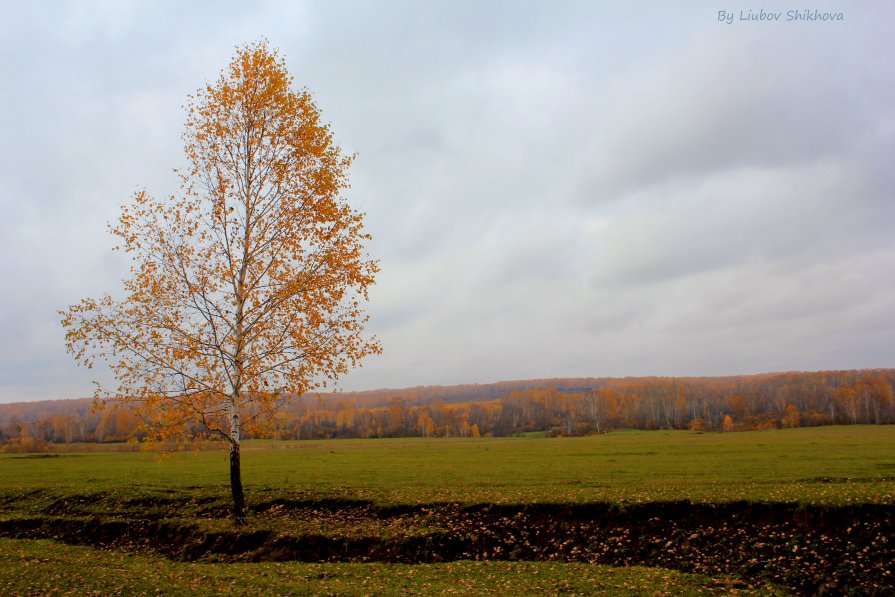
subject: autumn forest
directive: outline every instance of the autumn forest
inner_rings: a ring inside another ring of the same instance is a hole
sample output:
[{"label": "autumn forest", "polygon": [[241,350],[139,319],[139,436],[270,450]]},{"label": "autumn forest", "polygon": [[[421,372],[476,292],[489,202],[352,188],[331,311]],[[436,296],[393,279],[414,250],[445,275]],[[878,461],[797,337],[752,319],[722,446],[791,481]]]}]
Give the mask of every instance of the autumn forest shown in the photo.
[{"label": "autumn forest", "polygon": [[[294,439],[505,436],[536,431],[563,436],[596,434],[623,428],[648,429],[685,429],[717,432],[846,424],[895,424],[895,369],[870,370],[799,373],[774,373],[746,376],[682,378],[653,377],[560,379],[505,382],[481,385],[466,385],[305,395],[288,403],[271,427],[255,429],[249,436]],[[127,408],[95,410],[90,398],[0,405],[0,445],[4,451],[34,450],[67,443],[111,443],[145,439],[140,420]],[[203,437],[203,428],[194,427],[194,438]]]}]

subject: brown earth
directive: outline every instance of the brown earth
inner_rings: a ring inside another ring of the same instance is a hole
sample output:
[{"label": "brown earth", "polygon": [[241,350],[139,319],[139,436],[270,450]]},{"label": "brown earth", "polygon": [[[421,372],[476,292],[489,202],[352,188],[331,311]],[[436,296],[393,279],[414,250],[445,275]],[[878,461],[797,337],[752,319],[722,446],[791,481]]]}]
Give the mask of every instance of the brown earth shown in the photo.
[{"label": "brown earth", "polygon": [[[287,534],[265,528],[208,530],[197,521],[152,515],[136,518],[81,516],[83,504],[68,499],[53,503],[36,514],[0,521],[0,536],[22,538],[50,538],[68,543],[155,552],[176,560],[233,561],[377,562],[427,563],[461,559],[488,560],[584,561],[603,564],[660,566],[689,572],[734,575],[750,581],[775,582],[807,595],[895,595],[895,506],[881,505],[826,507],[758,503],[696,504],[686,501],[620,506],[604,504],[578,505],[474,505],[442,504],[384,507],[367,502],[346,500],[312,501],[274,499],[253,505],[254,518],[275,529],[277,519],[329,520],[334,526],[362,528],[368,521],[399,531],[383,536],[358,534],[338,535],[315,533]],[[146,503],[128,503],[129,507],[178,508],[175,498],[148,498]],[[201,517],[224,515],[225,505],[212,502],[198,511]],[[420,531],[421,520],[429,530]]]}]

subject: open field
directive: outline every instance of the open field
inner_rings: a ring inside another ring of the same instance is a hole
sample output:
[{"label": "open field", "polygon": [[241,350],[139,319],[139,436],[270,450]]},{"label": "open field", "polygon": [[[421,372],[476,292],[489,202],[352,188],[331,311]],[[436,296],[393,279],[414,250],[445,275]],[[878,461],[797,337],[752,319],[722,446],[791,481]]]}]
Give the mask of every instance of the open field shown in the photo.
[{"label": "open field", "polygon": [[[134,592],[152,592],[138,580],[163,567],[173,588],[205,575],[221,586],[251,578],[268,592],[381,593],[384,587],[427,593],[469,586],[467,593],[508,592],[501,582],[518,579],[513,588],[540,587],[536,592],[620,592],[622,584],[677,587],[684,593],[727,591],[753,583],[778,583],[803,592],[851,587],[867,593],[892,586],[893,516],[895,509],[895,426],[853,426],[721,434],[628,431],[583,438],[553,438],[357,440],[249,444],[243,452],[243,475],[251,511],[248,528],[234,531],[226,519],[229,506],[226,453],[214,451],[188,452],[161,459],[154,453],[100,452],[0,456],[0,536],[15,538],[0,541],[0,559],[34,564],[25,575],[1,577],[0,592],[16,592],[28,583],[47,589],[71,576],[63,571],[87,559],[127,574],[106,573],[96,582],[123,583]],[[105,550],[35,541],[50,538]],[[368,575],[381,585],[363,588]],[[111,593],[111,583],[95,590]]]},{"label": "open field", "polygon": [[[804,503],[826,505],[857,503],[895,504],[895,426],[833,426],[787,430],[720,434],[679,431],[621,431],[605,435],[574,438],[389,439],[292,442],[250,442],[243,450],[243,478],[250,501],[253,493],[273,491],[308,498],[340,498],[369,499],[381,504],[414,504],[438,502],[487,503],[630,503],[678,500],[713,503],[739,500]],[[216,451],[178,453],[162,459],[158,453],[104,452],[63,453],[56,457],[41,455],[0,455],[0,493],[48,489],[61,494],[105,491],[137,493],[199,490],[203,493],[227,492],[228,466],[226,455]]]},{"label": "open field", "polygon": [[209,564],[174,562],[158,556],[104,551],[46,541],[0,539],[0,595],[42,594],[115,595],[469,595],[618,595],[627,596],[675,594],[736,595],[787,595],[784,590],[771,586],[753,586],[732,577],[691,574],[661,568],[615,567],[576,563],[540,562],[477,562],[463,561],[439,564],[311,564],[296,562]]}]

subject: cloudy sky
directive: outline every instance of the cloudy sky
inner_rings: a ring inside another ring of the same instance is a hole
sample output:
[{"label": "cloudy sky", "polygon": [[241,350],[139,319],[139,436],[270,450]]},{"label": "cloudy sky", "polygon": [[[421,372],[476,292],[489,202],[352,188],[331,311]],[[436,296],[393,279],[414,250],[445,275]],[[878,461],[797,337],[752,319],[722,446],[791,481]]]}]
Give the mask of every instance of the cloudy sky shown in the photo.
[{"label": "cloudy sky", "polygon": [[[117,291],[127,269],[105,228],[138,187],[163,196],[178,188],[172,169],[183,164],[181,138],[185,99],[228,64],[236,46],[265,37],[284,54],[297,83],[310,89],[344,150],[358,153],[349,200],[366,214],[372,253],[383,267],[367,311],[385,352],[342,381],[345,390],[567,376],[702,375],[895,366],[895,40],[892,2],[578,2],[470,1],[168,2],[0,0],[0,402],[90,396],[94,373],[78,367],[65,351],[57,310],[86,297]],[[843,12],[843,21],[787,21],[787,11],[806,7]],[[768,7],[782,15],[779,22],[739,20]],[[719,20],[720,9],[735,16],[730,24]]]}]

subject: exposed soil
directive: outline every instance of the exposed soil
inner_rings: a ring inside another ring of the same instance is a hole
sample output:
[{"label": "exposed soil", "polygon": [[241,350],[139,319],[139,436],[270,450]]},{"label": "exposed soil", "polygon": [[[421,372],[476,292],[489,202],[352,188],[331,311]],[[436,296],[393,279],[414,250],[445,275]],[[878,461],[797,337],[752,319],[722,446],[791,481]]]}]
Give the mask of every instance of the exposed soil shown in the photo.
[{"label": "exposed soil", "polygon": [[[516,506],[436,504],[417,506],[380,507],[366,501],[307,501],[278,499],[254,504],[255,520],[272,522],[259,529],[208,531],[196,520],[155,516],[122,518],[78,516],[79,505],[69,500],[48,505],[39,515],[0,520],[0,537],[50,538],[74,544],[153,551],[178,560],[234,561],[379,562],[423,563],[456,560],[537,560],[582,561],[616,565],[661,566],[685,571],[735,575],[751,581],[769,581],[788,586],[802,594],[838,595],[842,594],[895,595],[895,506],[867,505],[834,508],[780,504],[733,503],[716,505],[670,502],[621,507],[613,505],[532,505]],[[350,527],[357,521],[371,521],[389,528],[408,530],[380,536],[355,535],[337,536],[322,533],[286,534],[275,530],[277,519],[318,517]],[[161,504],[155,499],[129,505],[178,508],[174,497]],[[221,504],[208,504],[203,515],[223,514]]]}]

